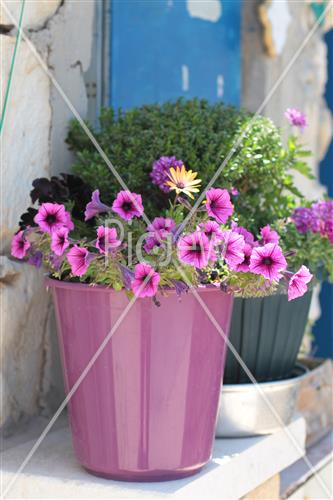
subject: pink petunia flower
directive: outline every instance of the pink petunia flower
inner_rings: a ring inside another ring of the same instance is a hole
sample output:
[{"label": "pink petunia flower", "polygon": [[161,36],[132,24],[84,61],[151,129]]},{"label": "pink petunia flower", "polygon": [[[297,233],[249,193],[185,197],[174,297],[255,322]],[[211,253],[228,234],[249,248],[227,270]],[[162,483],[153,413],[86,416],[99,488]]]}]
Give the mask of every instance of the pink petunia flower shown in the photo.
[{"label": "pink petunia flower", "polygon": [[59,256],[63,254],[65,250],[69,245],[68,235],[69,231],[67,227],[61,227],[52,232],[51,237],[51,249],[55,254]]},{"label": "pink petunia flower", "polygon": [[285,116],[289,122],[292,126],[299,127],[302,132],[304,131],[304,128],[308,126],[308,125],[305,114],[295,108],[288,108],[285,113]]},{"label": "pink petunia flower", "polygon": [[11,255],[19,259],[23,259],[31,245],[29,241],[26,239],[25,234],[23,230],[22,230],[13,236],[11,243]]},{"label": "pink petunia flower", "polygon": [[313,276],[309,270],[306,266],[302,265],[301,267],[290,279],[288,287],[288,301],[290,301],[305,294],[308,288],[307,285],[311,280]]},{"label": "pink petunia flower", "polygon": [[121,241],[117,239],[117,230],[114,228],[110,228],[102,226],[97,227],[97,238],[95,246],[102,254],[106,254],[113,251],[121,245]]},{"label": "pink petunia flower", "polygon": [[90,253],[87,249],[83,247],[79,247],[78,245],[74,245],[70,250],[67,255],[67,259],[71,267],[71,271],[74,276],[81,276],[85,274],[90,264],[94,257],[94,255]]},{"label": "pink petunia flower", "polygon": [[114,201],[112,206],[112,210],[126,220],[130,220],[134,217],[141,217],[144,211],[141,195],[136,194],[129,191],[120,191]]},{"label": "pink petunia flower", "polygon": [[72,220],[71,221],[71,216],[69,212],[67,210],[65,213],[66,224],[65,222],[65,227],[67,227],[69,231],[72,231],[74,228],[74,224]]},{"label": "pink petunia flower", "polygon": [[63,205],[47,202],[49,203],[43,203],[39,209],[38,212],[34,218],[34,222],[38,225],[43,232],[51,233],[59,228],[64,226],[68,227],[69,224],[73,225],[72,224],[69,213],[65,211],[65,206]]},{"label": "pink petunia flower", "polygon": [[232,221],[231,224],[231,229],[235,232],[242,235],[244,237],[245,243],[246,243],[253,246],[254,244],[255,246],[254,238],[253,234],[246,229],[246,228],[242,226],[238,226],[236,222]]},{"label": "pink petunia flower", "polygon": [[237,197],[238,197],[240,193],[239,192],[237,188],[233,187],[229,190],[229,191],[232,196]]},{"label": "pink petunia flower", "polygon": [[86,205],[85,214],[85,221],[86,221],[94,217],[99,214],[108,212],[110,211],[110,207],[101,202],[99,190],[95,190],[92,194],[92,198],[90,202]]},{"label": "pink petunia flower", "polygon": [[171,232],[175,227],[176,225],[175,221],[171,218],[157,217],[155,217],[152,223],[148,225],[148,229],[151,233],[152,232],[163,230],[167,232]]},{"label": "pink petunia flower", "polygon": [[178,255],[180,260],[188,264],[200,269],[206,267],[208,264],[209,260],[216,260],[216,256],[213,248],[213,244],[209,240],[205,234],[199,231],[186,235],[179,239],[178,244]]},{"label": "pink petunia flower", "polygon": [[277,232],[273,230],[271,230],[270,225],[265,225],[260,231],[260,232],[262,239],[263,244],[272,243],[278,243],[280,238]]},{"label": "pink petunia flower", "polygon": [[222,256],[225,260],[228,265],[232,270],[236,270],[236,266],[237,266],[244,261],[244,251],[245,241],[243,235],[240,234],[231,230],[223,231],[223,237]]},{"label": "pink petunia flower", "polygon": [[205,204],[208,215],[216,219],[220,223],[225,223],[229,217],[233,212],[233,205],[230,200],[230,195],[226,189],[212,188],[207,191],[206,196],[206,204]]},{"label": "pink petunia flower", "polygon": [[249,265],[250,267],[250,260],[253,248],[253,246],[247,243],[246,242],[243,249],[244,257],[244,258],[242,262],[234,266],[234,270],[237,272],[249,272],[250,270]]},{"label": "pink petunia flower", "polygon": [[154,296],[157,292],[160,280],[160,276],[149,264],[140,263],[135,266],[134,273],[134,279],[131,284],[131,288],[136,296],[141,298]]},{"label": "pink petunia flower", "polygon": [[199,224],[199,227],[202,232],[206,235],[209,240],[213,240],[214,242],[218,242],[222,240],[223,236],[223,233],[218,223],[214,221],[207,221],[209,222]]},{"label": "pink petunia flower", "polygon": [[250,271],[255,274],[260,274],[270,281],[278,280],[282,277],[280,273],[286,269],[287,265],[286,260],[282,252],[282,249],[275,243],[269,243],[265,245],[260,247],[254,247],[252,253],[250,260]]}]

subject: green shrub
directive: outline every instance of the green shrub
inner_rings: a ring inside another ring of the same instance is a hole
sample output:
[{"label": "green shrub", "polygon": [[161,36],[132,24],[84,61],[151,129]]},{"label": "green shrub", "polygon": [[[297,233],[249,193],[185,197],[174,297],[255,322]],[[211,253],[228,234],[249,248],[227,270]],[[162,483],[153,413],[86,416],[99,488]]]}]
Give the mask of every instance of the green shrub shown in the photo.
[{"label": "green shrub", "polygon": [[[156,215],[169,206],[168,197],[152,184],[149,175],[154,161],[162,156],[175,156],[183,161],[186,167],[198,172],[204,188],[228,154],[235,140],[253,117],[250,113],[222,104],[210,104],[204,100],[187,100],[180,99],[175,102],[168,102],[162,105],[147,105],[126,112],[102,109],[100,120],[100,128],[94,131],[96,138],[130,190],[142,194],[148,216]],[[215,182],[215,187],[237,188],[241,194],[234,200],[235,209],[239,222],[255,232],[266,223],[288,216],[301,195],[294,185],[290,171],[291,167],[308,174],[308,168],[300,158],[308,153],[301,150],[295,138],[291,137],[287,146],[283,148],[280,132],[269,119],[258,116],[253,121],[243,139]],[[67,142],[76,155],[73,171],[93,187],[100,190],[102,200],[109,204],[121,187],[78,123],[74,121],[70,127]]]}]

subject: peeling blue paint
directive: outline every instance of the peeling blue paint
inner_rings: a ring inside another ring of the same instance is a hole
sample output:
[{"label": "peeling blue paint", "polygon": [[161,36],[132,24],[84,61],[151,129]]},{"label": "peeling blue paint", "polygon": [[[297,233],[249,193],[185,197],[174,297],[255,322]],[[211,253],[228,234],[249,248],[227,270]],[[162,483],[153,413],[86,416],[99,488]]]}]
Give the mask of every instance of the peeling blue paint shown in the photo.
[{"label": "peeling blue paint", "polygon": [[241,42],[241,0],[221,0],[222,14],[217,21],[213,22],[190,16],[186,0],[171,1],[167,0],[113,0],[111,15],[111,41],[110,102],[113,106],[127,108],[148,103],[161,102],[183,96],[190,98],[195,97],[202,97],[214,102],[221,100],[238,106],[240,102],[240,94],[241,76],[240,72],[241,60],[240,54]]}]

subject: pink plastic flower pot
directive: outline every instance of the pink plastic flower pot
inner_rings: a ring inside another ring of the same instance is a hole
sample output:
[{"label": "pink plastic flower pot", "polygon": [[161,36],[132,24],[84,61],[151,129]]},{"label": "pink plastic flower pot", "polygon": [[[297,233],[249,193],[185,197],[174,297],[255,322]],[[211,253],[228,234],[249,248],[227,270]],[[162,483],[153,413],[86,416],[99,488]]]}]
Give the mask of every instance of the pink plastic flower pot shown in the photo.
[{"label": "pink plastic flower pot", "polygon": [[[130,309],[105,348],[69,402],[69,412],[74,448],[79,462],[92,473],[114,479],[132,481],[151,481],[177,479],[197,472],[208,462],[211,456],[226,349],[226,344],[192,293],[184,294],[180,302],[174,291],[170,291],[167,296],[161,298],[161,306],[157,307],[151,299],[138,299]],[[47,285],[52,288],[56,311],[59,339],[66,389],[70,390],[106,336],[129,303],[126,293],[99,286],[93,287],[82,284],[69,283],[48,279]],[[228,334],[233,298],[214,288],[202,288],[197,291],[224,331]]]}]

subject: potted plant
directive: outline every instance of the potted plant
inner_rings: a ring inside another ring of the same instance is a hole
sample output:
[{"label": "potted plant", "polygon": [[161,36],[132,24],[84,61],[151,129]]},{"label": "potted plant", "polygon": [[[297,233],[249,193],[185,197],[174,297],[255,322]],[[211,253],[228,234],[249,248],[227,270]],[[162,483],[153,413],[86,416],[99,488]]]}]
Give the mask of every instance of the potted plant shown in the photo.
[{"label": "potted plant", "polygon": [[[165,177],[170,168],[184,163],[199,173],[203,186],[207,185],[230,151],[235,140],[243,133],[242,141],[221,171],[218,181],[229,191],[234,208],[232,224],[245,234],[247,253],[252,246],[272,242],[279,243],[287,256],[289,266],[295,273],[300,267],[301,262],[307,263],[312,273],[317,274],[317,265],[308,249],[313,243],[303,238],[291,243],[292,227],[291,215],[296,208],[305,201],[294,183],[292,172],[297,171],[311,179],[311,172],[304,159],[311,154],[301,144],[297,134],[290,134],[286,145],[283,144],[281,132],[270,120],[220,103],[210,104],[204,100],[193,99],[188,101],[180,99],[160,105],[150,105],[128,111],[124,113],[108,109],[102,110],[100,130],[96,132],[98,139],[114,162],[119,173],[149,200],[148,214],[167,209],[169,201],[166,192]],[[311,291],[297,301],[288,301],[285,287],[277,287],[269,297],[266,291],[252,288],[245,282],[247,277],[243,275],[244,289],[235,300],[231,327],[230,340],[259,382],[288,377],[293,369],[306,324],[311,300]],[[105,200],[115,195],[117,184],[111,173],[82,132],[79,124],[73,121],[67,140],[70,146],[76,153],[76,161],[72,169],[95,188],[100,188]],[[247,382],[248,378],[231,352],[227,355],[225,383]],[[294,129],[303,129],[307,124],[304,115],[295,109],[288,109],[286,116]],[[330,254],[326,244],[324,253],[328,262]],[[323,249],[316,247],[320,254]],[[156,160],[162,154],[167,155]]]},{"label": "potted plant", "polygon": [[[38,266],[43,264],[50,274],[46,284],[53,292],[66,388],[69,392],[80,382],[69,402],[70,418],[75,452],[81,464],[95,474],[123,480],[162,480],[182,477],[195,473],[209,460],[211,454],[234,290],[260,290],[270,295],[283,282],[291,291],[296,281],[302,281],[302,288],[294,290],[293,298],[303,295],[312,276],[304,265],[290,277],[282,248],[276,243],[263,242],[254,248],[246,274],[241,267],[246,261],[246,236],[232,220],[234,209],[229,192],[224,188],[211,188],[205,194],[205,203],[195,212],[191,203],[201,184],[196,172],[186,169],[183,163],[173,157],[161,157],[155,165],[154,174],[165,175],[164,183],[170,203],[164,212],[150,221],[145,214],[142,196],[126,189],[118,192],[110,205],[104,202],[97,189],[93,191],[82,179],[69,175],[34,181],[31,199],[39,205],[30,208],[21,218],[20,229],[12,239],[12,255]],[[220,327],[217,331],[212,316]]]}]

